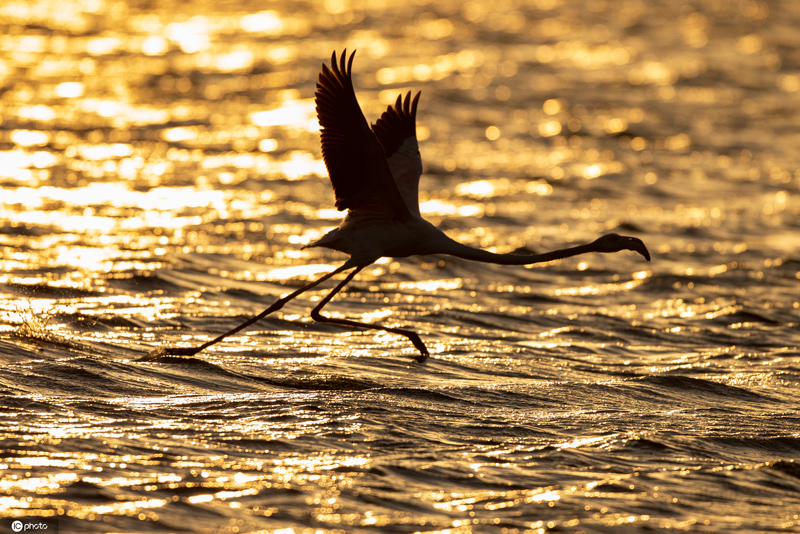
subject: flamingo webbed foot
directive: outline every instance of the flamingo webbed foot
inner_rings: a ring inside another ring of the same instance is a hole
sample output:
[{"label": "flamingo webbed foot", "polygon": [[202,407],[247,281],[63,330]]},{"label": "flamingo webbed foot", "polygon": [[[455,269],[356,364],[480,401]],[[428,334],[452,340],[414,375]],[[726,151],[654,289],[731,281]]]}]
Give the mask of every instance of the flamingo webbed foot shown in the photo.
[{"label": "flamingo webbed foot", "polygon": [[162,357],[169,356],[192,357],[200,351],[195,347],[160,347],[153,350],[138,360],[142,362],[154,361]]},{"label": "flamingo webbed foot", "polygon": [[412,331],[400,331],[404,335],[411,341],[414,346],[421,354],[414,359],[419,363],[424,363],[430,355],[430,354],[426,346],[419,336],[419,335]]}]

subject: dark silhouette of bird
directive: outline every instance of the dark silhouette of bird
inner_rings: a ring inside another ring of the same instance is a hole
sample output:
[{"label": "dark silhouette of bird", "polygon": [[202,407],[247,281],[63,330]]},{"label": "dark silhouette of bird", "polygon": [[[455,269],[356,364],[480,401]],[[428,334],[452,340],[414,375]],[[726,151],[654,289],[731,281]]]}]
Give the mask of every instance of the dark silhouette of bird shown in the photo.
[{"label": "dark silhouette of bird", "polygon": [[321,130],[322,154],[334,192],[336,209],[348,211],[340,226],[306,247],[323,247],[347,253],[350,257],[343,265],[278,300],[260,314],[212,340],[194,348],[161,348],[151,353],[150,358],[165,355],[191,356],[237,332],[284,306],[290,300],[341,273],[351,272],[312,309],[311,316],[315,321],[394,333],[408,338],[420,353],[419,360],[429,357],[429,351],[418,334],[414,331],[322,315],[321,309],[365,267],[383,257],[443,254],[480,262],[508,265],[525,265],[552,261],[592,252],[609,253],[625,250],[637,252],[649,261],[650,255],[644,243],[638,238],[612,234],[604,235],[590,243],[539,254],[498,254],[459,243],[421,217],[418,202],[418,187],[422,166],[416,134],[416,115],[420,94],[399,96],[371,128],[357,101],[352,80],[353,51],[348,60],[345,49],[337,62],[336,52],[332,54],[330,68],[323,63],[315,95],[316,110]]}]

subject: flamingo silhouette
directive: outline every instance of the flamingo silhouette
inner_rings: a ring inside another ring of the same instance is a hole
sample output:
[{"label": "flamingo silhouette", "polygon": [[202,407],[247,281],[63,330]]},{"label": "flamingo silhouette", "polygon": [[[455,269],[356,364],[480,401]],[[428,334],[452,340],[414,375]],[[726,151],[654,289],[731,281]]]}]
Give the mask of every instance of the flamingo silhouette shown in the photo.
[{"label": "flamingo silhouette", "polygon": [[316,109],[321,129],[322,154],[334,191],[336,209],[348,211],[341,225],[306,247],[324,247],[343,252],[351,256],[343,265],[278,300],[264,311],[233,329],[201,345],[191,348],[160,348],[151,353],[148,358],[166,355],[191,356],[280,309],[289,301],[342,272],[351,272],[313,308],[311,316],[315,321],[389,332],[407,337],[420,353],[419,361],[429,356],[429,351],[417,333],[413,331],[321,315],[322,308],[365,267],[383,257],[406,257],[414,255],[444,254],[480,262],[508,265],[525,265],[551,261],[592,252],[608,253],[628,250],[637,252],[649,261],[650,254],[641,239],[615,234],[607,234],[590,243],[539,254],[498,254],[464,245],[452,239],[420,216],[418,201],[418,186],[422,168],[415,128],[415,120],[420,94],[400,96],[370,128],[356,99],[351,74],[355,51],[347,58],[345,49],[337,63],[336,52],[332,53],[330,69],[323,63],[315,95]]}]

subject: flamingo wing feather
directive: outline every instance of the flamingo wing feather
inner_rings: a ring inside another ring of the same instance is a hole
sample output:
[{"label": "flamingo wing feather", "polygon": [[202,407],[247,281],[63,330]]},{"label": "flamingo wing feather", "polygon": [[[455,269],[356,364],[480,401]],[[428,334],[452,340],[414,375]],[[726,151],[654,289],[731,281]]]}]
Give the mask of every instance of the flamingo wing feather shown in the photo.
[{"label": "flamingo wing feather", "polygon": [[395,184],[383,149],[377,137],[370,128],[356,99],[351,75],[354,52],[348,58],[344,50],[338,62],[335,51],[332,55],[330,69],[323,63],[315,95],[316,110],[321,130],[322,155],[334,190],[336,209],[343,210],[367,211],[379,216],[403,219],[409,217],[409,212]]},{"label": "flamingo wing feather", "polygon": [[422,165],[416,133],[416,114],[420,95],[419,91],[412,99],[410,90],[405,96],[399,95],[394,105],[387,108],[372,128],[384,149],[392,175],[406,205],[411,212],[419,216],[418,193],[419,183],[422,172]]}]

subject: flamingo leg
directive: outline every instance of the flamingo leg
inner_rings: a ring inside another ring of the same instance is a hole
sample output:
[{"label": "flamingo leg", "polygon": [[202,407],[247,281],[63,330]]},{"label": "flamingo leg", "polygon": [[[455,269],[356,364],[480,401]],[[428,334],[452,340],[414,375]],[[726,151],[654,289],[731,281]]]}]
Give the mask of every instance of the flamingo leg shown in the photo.
[{"label": "flamingo leg", "polygon": [[[141,361],[148,361],[163,356],[192,356],[247,327],[270,314],[280,309],[288,302],[304,292],[313,288],[334,276],[346,270],[355,267],[347,261],[346,263],[316,280],[279,299],[269,307],[259,314],[253,317],[236,327],[197,347],[164,347],[153,350],[146,356],[141,359]],[[354,272],[346,279],[350,280]],[[362,268],[360,267],[355,270],[355,273]]]},{"label": "flamingo leg", "polygon": [[366,323],[346,319],[334,318],[322,315],[320,311],[334,296],[362,270],[363,266],[358,266],[341,282],[325,296],[311,312],[311,317],[316,321],[353,327],[384,331],[404,336],[410,340],[415,347],[420,352],[420,356],[416,358],[420,363],[426,359],[429,355],[429,351],[417,333],[409,330],[394,328]]}]

